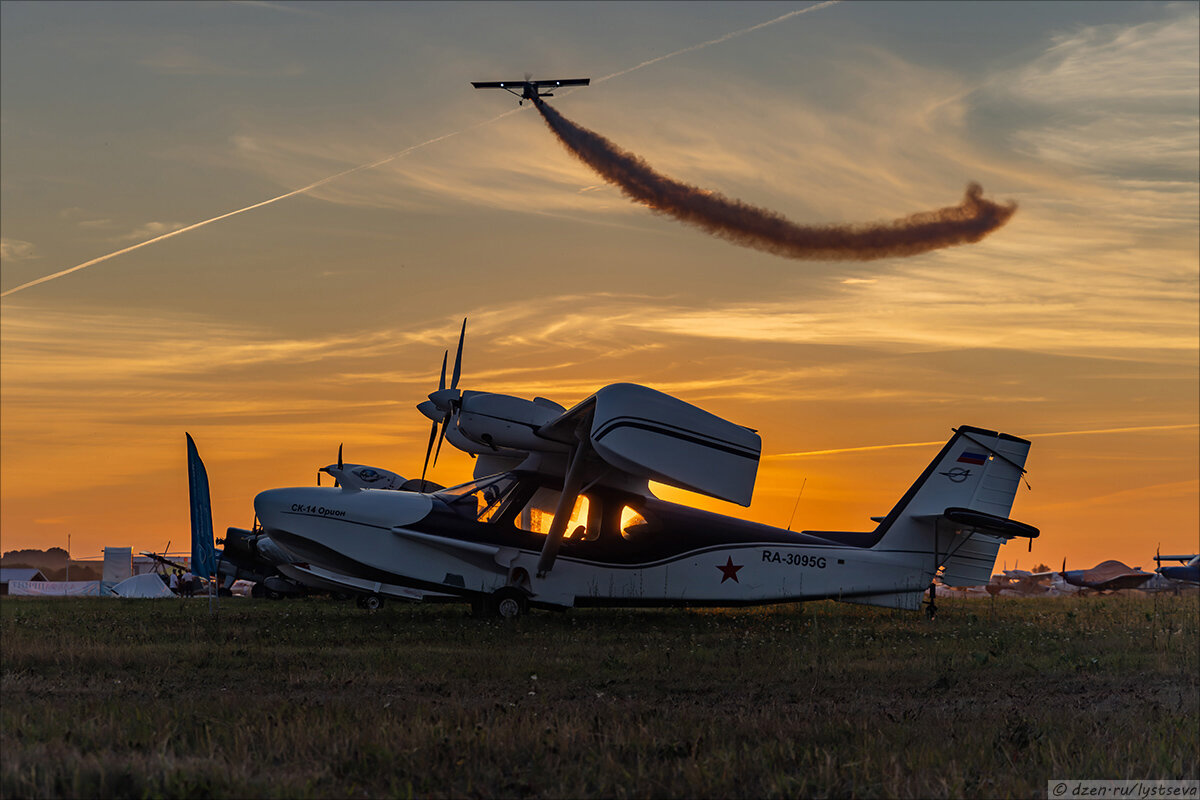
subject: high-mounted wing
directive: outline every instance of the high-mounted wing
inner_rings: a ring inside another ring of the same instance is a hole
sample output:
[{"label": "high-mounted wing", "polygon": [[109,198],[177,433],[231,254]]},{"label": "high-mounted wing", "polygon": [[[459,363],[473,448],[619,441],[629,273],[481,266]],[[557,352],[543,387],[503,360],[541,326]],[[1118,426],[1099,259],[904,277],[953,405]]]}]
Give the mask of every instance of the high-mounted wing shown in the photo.
[{"label": "high-mounted wing", "polygon": [[726,420],[667,394],[636,384],[622,383],[607,386],[538,430],[537,436],[571,445],[576,437],[609,465],[625,473],[682,488],[746,506],[750,505],[761,449],[761,439],[754,431]]},{"label": "high-mounted wing", "polygon": [[544,576],[552,567],[576,498],[582,489],[587,462],[596,459],[619,472],[637,478],[653,480],[749,506],[761,450],[761,440],[754,431],[725,420],[688,403],[644,386],[625,383],[609,385],[537,430],[536,436],[571,447],[561,496],[538,563],[538,576]]},{"label": "high-mounted wing", "polygon": [[504,81],[471,81],[472,86],[476,88],[499,88],[516,96],[523,102],[526,98],[536,103],[543,97],[553,97],[552,89],[571,86],[586,86],[590,84],[590,79],[586,78],[572,79],[544,79],[534,80],[528,77],[522,80]]}]

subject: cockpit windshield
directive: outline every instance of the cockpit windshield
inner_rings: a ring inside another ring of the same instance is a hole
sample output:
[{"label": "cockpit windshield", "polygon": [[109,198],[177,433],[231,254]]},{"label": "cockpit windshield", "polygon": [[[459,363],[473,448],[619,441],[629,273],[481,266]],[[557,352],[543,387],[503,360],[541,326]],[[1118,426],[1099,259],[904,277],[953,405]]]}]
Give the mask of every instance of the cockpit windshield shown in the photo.
[{"label": "cockpit windshield", "polygon": [[463,517],[484,522],[491,520],[502,508],[504,500],[517,482],[513,476],[506,475],[492,476],[438,491],[434,495]]}]

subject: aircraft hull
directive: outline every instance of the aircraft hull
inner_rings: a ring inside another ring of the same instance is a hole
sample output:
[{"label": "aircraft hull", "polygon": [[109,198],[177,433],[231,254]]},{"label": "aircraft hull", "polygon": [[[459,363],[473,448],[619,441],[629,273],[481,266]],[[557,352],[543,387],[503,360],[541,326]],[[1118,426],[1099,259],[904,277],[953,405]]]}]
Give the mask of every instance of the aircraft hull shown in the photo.
[{"label": "aircraft hull", "polygon": [[[298,560],[361,581],[471,597],[491,594],[511,584],[525,588],[533,604],[554,607],[584,606],[749,605],[830,598],[871,601],[894,607],[917,608],[936,566],[918,555],[823,542],[814,536],[761,526],[732,531],[733,537],[762,534],[761,538],[680,548],[646,557],[620,560],[588,558],[588,542],[565,542],[553,569],[545,578],[536,578],[541,537],[509,529],[512,534],[528,538],[526,547],[512,540],[464,538],[429,532],[451,530],[450,512],[436,510],[429,496],[406,493],[299,488],[268,491],[255,498],[256,514],[273,539]],[[694,524],[703,513],[689,510],[680,522]]]}]

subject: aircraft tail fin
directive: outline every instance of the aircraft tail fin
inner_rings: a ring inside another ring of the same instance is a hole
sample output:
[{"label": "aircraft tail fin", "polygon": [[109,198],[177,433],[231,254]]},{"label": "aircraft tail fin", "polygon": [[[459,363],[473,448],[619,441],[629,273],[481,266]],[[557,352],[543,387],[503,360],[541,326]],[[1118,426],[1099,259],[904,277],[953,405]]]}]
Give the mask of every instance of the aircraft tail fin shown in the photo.
[{"label": "aircraft tail fin", "polygon": [[217,558],[214,540],[209,484],[206,470],[191,436],[185,433],[187,440],[187,456],[192,539],[191,544],[191,572],[195,575],[208,578],[217,572]]},{"label": "aircraft tail fin", "polygon": [[1038,529],[1008,518],[1022,478],[1031,442],[1010,435],[964,425],[956,429],[953,436],[877,528],[876,550],[909,553],[929,553],[932,573],[941,567],[943,583],[953,586],[981,585],[989,581],[1000,546],[1012,537],[1037,537]]}]

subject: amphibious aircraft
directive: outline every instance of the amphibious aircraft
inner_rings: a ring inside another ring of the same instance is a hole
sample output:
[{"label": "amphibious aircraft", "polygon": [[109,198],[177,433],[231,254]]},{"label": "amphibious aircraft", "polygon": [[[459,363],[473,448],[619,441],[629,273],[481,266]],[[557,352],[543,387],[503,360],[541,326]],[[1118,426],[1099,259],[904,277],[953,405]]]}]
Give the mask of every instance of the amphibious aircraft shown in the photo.
[{"label": "amphibious aircraft", "polygon": [[986,583],[1000,545],[1014,537],[1037,537],[1037,528],[1008,518],[1030,445],[1025,439],[976,427],[961,426],[873,532],[789,531],[666,502],[650,493],[650,480],[744,505],[750,504],[761,448],[758,433],[651,388],[627,383],[607,385],[569,410],[551,401],[457,389],[465,322],[450,388],[445,387],[445,360],[438,389],[420,407],[443,439],[477,457],[474,481],[429,494],[352,488],[306,487],[267,490],[255,497],[255,513],[265,532],[300,563],[379,583],[469,598],[478,612],[517,616],[531,606],[549,608],[595,605],[748,605],[824,598],[916,610],[936,574],[949,586]]},{"label": "amphibious aircraft", "polygon": [[523,80],[503,81],[496,82],[472,81],[472,86],[476,88],[500,88],[519,98],[519,105],[523,104],[523,99],[530,99],[536,102],[540,97],[553,97],[552,92],[541,91],[548,88],[552,89],[567,86],[587,86],[590,82],[590,78],[574,79],[531,80],[531,76],[527,75]]}]

